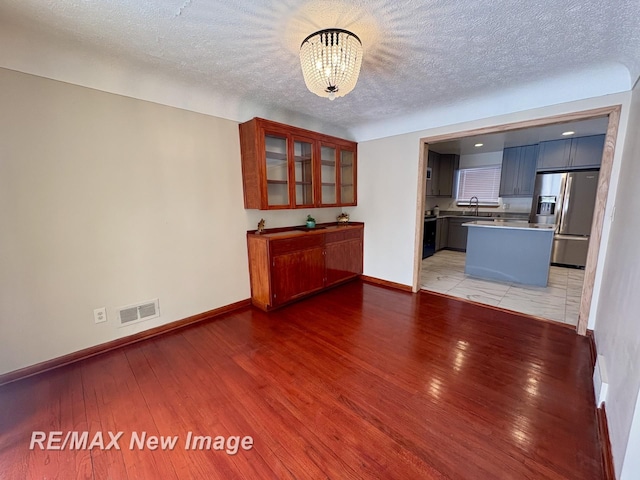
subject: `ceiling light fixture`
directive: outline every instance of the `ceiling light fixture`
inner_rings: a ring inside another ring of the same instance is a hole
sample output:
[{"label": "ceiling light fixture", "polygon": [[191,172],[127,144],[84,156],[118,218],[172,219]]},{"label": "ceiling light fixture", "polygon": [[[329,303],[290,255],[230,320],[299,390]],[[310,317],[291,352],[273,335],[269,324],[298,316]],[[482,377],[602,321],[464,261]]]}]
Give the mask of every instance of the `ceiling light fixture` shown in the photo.
[{"label": "ceiling light fixture", "polygon": [[573,131],[567,131],[562,133],[563,136],[567,136],[575,134],[575,132]]},{"label": "ceiling light fixture", "polygon": [[477,143],[473,146],[477,147],[481,147],[485,144],[481,143]]},{"label": "ceiling light fixture", "polygon": [[300,58],[302,70],[306,86],[312,93],[330,100],[343,96],[352,91],[357,82],[362,62],[363,49],[360,39],[354,34],[348,31],[340,29],[325,29],[309,35],[302,43],[300,49]]}]

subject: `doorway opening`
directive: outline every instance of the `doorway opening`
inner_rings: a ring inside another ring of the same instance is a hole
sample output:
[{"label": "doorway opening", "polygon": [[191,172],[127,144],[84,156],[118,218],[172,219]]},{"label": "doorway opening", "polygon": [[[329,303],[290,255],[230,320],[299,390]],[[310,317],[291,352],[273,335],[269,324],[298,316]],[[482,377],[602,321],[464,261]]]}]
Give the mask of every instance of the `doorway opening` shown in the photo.
[{"label": "doorway opening", "polygon": [[[414,291],[419,290],[423,251],[423,233],[425,213],[434,214],[433,210],[444,211],[441,204],[436,208],[428,202],[427,191],[427,172],[429,152],[439,149],[444,155],[454,153],[450,150],[456,146],[481,143],[477,138],[484,138],[490,141],[503,141],[502,147],[511,146],[518,142],[531,143],[531,135],[542,135],[539,140],[544,141],[550,138],[542,138],[549,132],[561,130],[565,127],[578,124],[599,128],[604,131],[594,133],[604,133],[604,145],[602,151],[597,189],[586,258],[583,270],[575,271],[573,277],[583,276],[582,286],[578,288],[580,295],[573,300],[578,304],[577,332],[582,335],[586,334],[596,274],[597,263],[600,247],[606,202],[610,181],[621,107],[620,105],[544,118],[429,137],[421,138],[419,166],[419,192],[416,215],[417,227],[414,270]],[[508,202],[499,202],[492,212],[504,218],[520,212],[528,219],[528,215],[523,210],[523,204],[516,201],[517,208],[510,211]],[[474,206],[462,199],[449,198],[445,208],[453,208],[457,212],[467,210],[468,214],[473,207],[478,215],[477,199]],[[578,280],[574,280],[574,291]]]}]

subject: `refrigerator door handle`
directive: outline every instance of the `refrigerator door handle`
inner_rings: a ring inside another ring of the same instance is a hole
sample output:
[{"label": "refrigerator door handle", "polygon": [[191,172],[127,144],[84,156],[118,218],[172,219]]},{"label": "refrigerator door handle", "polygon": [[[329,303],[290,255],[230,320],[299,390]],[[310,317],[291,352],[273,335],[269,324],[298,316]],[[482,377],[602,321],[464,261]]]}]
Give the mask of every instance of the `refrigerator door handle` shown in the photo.
[{"label": "refrigerator door handle", "polygon": [[571,191],[572,182],[572,178],[571,174],[567,175],[563,198],[562,210],[559,225],[558,233],[564,233],[565,229],[565,219],[569,206]]},{"label": "refrigerator door handle", "polygon": [[562,220],[563,207],[564,203],[564,198],[566,182],[566,173],[564,173],[561,178],[560,185],[558,192],[558,196],[556,206],[555,218],[554,227],[555,225],[554,233],[556,234],[560,233],[560,228]]}]

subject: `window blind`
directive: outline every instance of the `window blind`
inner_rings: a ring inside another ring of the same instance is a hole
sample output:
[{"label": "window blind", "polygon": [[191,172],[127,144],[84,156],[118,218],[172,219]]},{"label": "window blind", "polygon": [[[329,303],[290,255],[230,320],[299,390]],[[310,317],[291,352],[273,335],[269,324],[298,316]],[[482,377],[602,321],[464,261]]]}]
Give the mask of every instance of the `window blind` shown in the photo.
[{"label": "window blind", "polygon": [[468,202],[474,196],[478,197],[480,203],[498,203],[499,196],[501,169],[501,165],[494,166],[463,169],[458,171],[458,179],[457,200]]}]

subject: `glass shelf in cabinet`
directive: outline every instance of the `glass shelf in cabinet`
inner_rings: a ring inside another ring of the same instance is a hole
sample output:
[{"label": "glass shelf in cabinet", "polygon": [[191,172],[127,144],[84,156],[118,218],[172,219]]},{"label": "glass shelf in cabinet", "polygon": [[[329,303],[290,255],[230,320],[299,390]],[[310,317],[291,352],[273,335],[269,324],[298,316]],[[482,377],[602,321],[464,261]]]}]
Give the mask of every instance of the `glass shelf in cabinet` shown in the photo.
[{"label": "glass shelf in cabinet", "polygon": [[285,153],[267,151],[265,153],[267,158],[269,159],[280,160],[286,160],[287,158],[287,154]]}]

